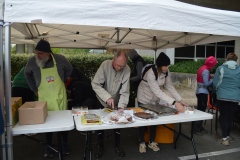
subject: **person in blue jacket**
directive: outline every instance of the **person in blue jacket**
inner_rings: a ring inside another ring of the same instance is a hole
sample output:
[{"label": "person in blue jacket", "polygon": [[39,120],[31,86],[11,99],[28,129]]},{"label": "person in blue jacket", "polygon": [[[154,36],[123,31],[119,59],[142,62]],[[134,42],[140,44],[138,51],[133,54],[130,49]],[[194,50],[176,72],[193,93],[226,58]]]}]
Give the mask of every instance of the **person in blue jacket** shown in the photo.
[{"label": "person in blue jacket", "polygon": [[222,131],[222,138],[220,141],[220,143],[228,147],[229,143],[229,142],[233,142],[235,138],[231,137],[230,138],[230,133],[233,126],[233,120],[234,114],[240,106],[239,107],[240,97],[240,82],[239,84],[240,76],[240,68],[237,63],[238,56],[237,55],[233,53],[229,53],[227,56],[226,62],[217,68],[213,81],[213,88],[215,92],[216,90],[217,100],[217,107],[219,108],[220,114],[220,123]]}]

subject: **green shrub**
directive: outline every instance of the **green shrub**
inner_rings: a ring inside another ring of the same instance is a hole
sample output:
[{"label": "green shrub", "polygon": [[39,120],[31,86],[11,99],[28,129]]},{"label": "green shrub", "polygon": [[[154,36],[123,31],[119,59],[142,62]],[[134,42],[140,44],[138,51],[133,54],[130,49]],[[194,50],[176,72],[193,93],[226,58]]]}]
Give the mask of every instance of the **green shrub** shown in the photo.
[{"label": "green shrub", "polygon": [[11,79],[13,80],[14,77],[21,69],[23,67],[27,64],[28,59],[33,56],[35,55],[33,54],[11,54]]},{"label": "green shrub", "polygon": [[[192,60],[190,61],[182,61],[170,66],[169,68],[171,72],[185,73],[189,73],[196,74],[198,69],[199,68],[204,64],[205,60],[198,60],[197,62]],[[217,67],[221,65],[221,64],[225,62],[223,60],[219,60],[221,61],[218,61],[217,65],[209,72],[213,74],[214,74],[216,70]]]},{"label": "green shrub", "polygon": [[[108,59],[112,59],[113,55],[107,54],[64,54],[64,55],[70,62],[72,64],[76,66],[82,71],[90,78],[92,79],[100,65],[103,61]],[[187,73],[191,73],[196,74],[199,67],[203,65],[204,61],[205,60],[198,60],[197,62],[193,61],[182,61],[170,66],[170,71],[172,72]],[[11,71],[12,79],[19,72],[22,67],[26,65],[27,62],[30,57],[34,56],[34,54],[12,54],[11,57]],[[135,104],[136,93],[133,92],[133,85],[131,85],[130,92],[129,106],[133,107]],[[154,59],[151,57],[147,56],[143,56],[147,64],[153,64]],[[211,71],[211,73],[215,73],[215,71],[216,67],[217,67],[223,63],[223,61],[219,61],[217,65]],[[133,71],[133,63],[130,61],[128,61],[128,64]]]}]

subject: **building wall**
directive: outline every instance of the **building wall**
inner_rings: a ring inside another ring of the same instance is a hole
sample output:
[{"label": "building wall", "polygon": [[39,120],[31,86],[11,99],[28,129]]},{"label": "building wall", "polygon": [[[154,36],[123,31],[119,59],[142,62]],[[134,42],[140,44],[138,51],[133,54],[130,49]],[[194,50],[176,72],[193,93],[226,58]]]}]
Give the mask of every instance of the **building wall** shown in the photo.
[{"label": "building wall", "polygon": [[206,7],[217,9],[227,10],[240,12],[240,1],[238,0],[177,0],[179,1],[187,3],[196,5]]}]

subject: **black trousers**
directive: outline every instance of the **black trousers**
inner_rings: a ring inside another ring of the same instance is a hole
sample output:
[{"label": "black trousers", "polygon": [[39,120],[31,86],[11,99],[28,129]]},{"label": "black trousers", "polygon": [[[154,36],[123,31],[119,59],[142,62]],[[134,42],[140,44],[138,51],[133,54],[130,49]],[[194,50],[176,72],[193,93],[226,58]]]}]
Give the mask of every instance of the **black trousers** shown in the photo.
[{"label": "black trousers", "polygon": [[[196,94],[197,98],[197,109],[201,111],[205,112],[206,108],[207,108],[208,94],[207,94],[199,93],[201,94]],[[202,125],[203,121],[195,121],[193,126],[193,130],[197,132],[201,132],[203,129]]]},{"label": "black trousers", "polygon": [[[64,150],[67,146],[68,132],[70,131],[63,131],[61,132],[61,136],[62,146]],[[46,138],[47,144],[51,146],[52,144],[52,142],[53,132],[50,132],[46,133]]]},{"label": "black trousers", "polygon": [[[150,143],[154,141],[155,141],[156,134],[156,130],[157,126],[155,124],[154,126],[150,126]],[[147,131],[147,127],[139,127],[139,135],[140,143],[145,142],[144,136],[146,131]]]},{"label": "black trousers", "polygon": [[230,133],[233,127],[233,123],[234,113],[238,110],[238,106],[239,107],[237,102],[233,102],[227,101],[218,100],[217,103],[218,109],[219,107],[220,117],[220,123],[222,131],[222,138],[225,138],[230,135]]},{"label": "black trousers", "polygon": [[[104,130],[99,130],[97,131],[98,135],[98,140],[99,146],[104,147],[104,142],[103,144],[104,138]],[[120,145],[120,129],[114,129],[113,132],[114,132],[115,142],[115,147]],[[97,108],[99,109],[103,109],[104,107],[99,101],[98,99],[98,101]]]}]

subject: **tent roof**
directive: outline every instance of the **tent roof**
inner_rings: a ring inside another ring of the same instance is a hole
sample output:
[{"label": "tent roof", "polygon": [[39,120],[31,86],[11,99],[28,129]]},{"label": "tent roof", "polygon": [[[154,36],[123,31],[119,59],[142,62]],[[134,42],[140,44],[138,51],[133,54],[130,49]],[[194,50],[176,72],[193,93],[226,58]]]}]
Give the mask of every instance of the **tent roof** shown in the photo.
[{"label": "tent roof", "polygon": [[155,49],[170,48],[209,43],[222,41],[233,40],[240,37],[240,13],[236,12],[219,10],[206,8],[188,4],[172,0],[157,0],[159,1],[150,0],[146,1],[142,0],[92,0],[90,3],[89,0],[61,0],[55,1],[43,0],[39,1],[31,0],[5,0],[4,22],[13,22],[12,27],[12,43],[26,43],[35,44],[40,38],[44,38],[50,41],[52,47],[87,48],[127,48],[150,49]]}]

